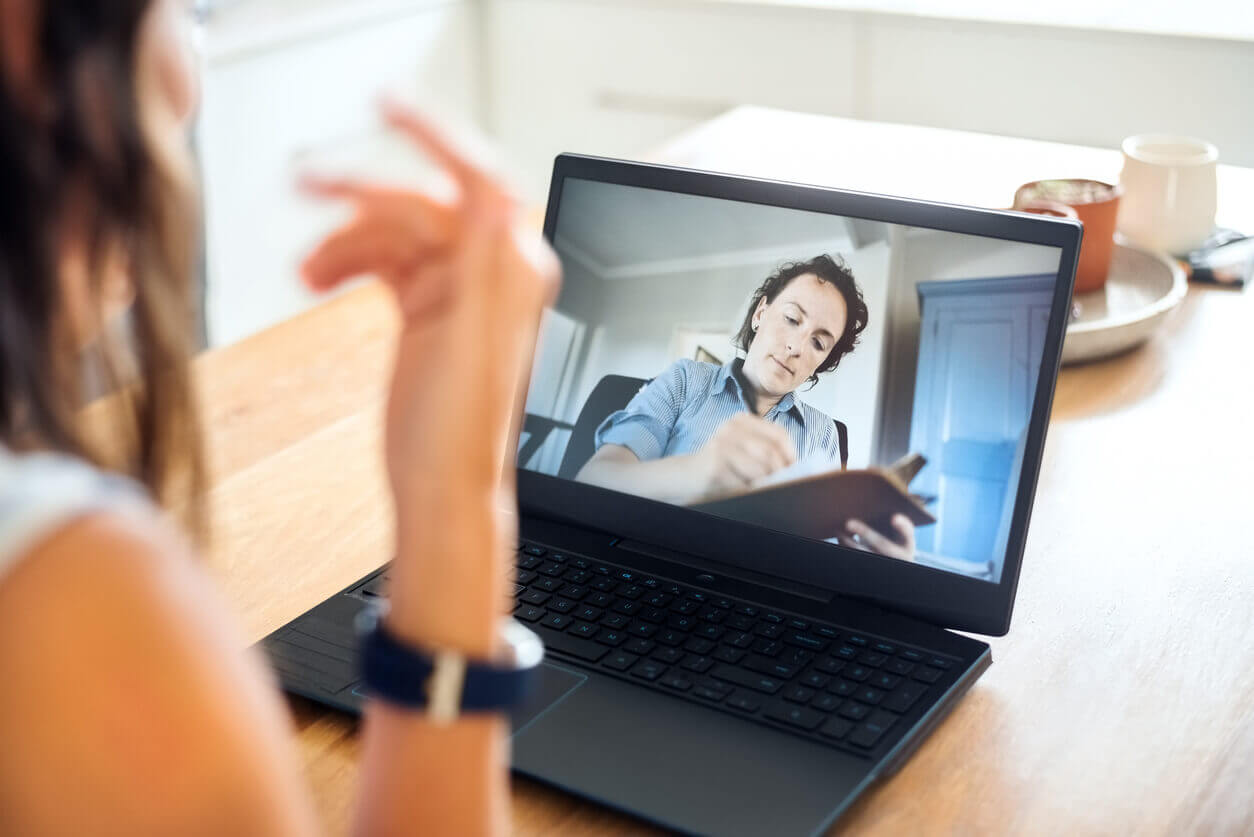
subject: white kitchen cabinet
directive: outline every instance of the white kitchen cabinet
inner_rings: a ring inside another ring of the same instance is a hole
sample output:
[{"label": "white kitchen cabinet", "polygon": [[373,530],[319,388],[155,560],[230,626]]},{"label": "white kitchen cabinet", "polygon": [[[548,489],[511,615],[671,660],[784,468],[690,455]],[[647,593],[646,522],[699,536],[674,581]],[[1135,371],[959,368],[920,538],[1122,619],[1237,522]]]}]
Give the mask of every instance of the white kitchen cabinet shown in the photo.
[{"label": "white kitchen cabinet", "polygon": [[299,258],[342,212],[307,200],[294,189],[295,175],[307,168],[386,174],[412,169],[410,149],[383,131],[375,103],[384,89],[434,104],[438,109],[473,120],[480,109],[474,21],[468,3],[425,1],[342,4],[251,0],[209,19],[204,35],[203,102],[198,125],[198,144],[203,169],[207,270],[206,315],[209,346],[230,343],[307,308],[316,299],[297,283]]}]

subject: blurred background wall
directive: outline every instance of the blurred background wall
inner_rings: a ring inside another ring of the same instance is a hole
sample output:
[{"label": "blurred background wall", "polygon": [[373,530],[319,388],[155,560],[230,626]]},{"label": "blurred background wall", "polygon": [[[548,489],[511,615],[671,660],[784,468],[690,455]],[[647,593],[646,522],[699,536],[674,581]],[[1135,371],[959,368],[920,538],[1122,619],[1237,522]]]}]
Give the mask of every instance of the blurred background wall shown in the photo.
[{"label": "blurred background wall", "polygon": [[498,141],[526,199],[540,205],[554,154],[564,151],[639,158],[676,134],[739,104],[755,104],[871,120],[908,123],[1110,147],[1129,134],[1159,130],[1204,136],[1219,145],[1221,162],[1254,167],[1254,109],[1247,104],[1254,73],[1254,4],[1206,0],[1176,4],[1158,0],[1063,0],[1033,4],[979,0],[883,0],[871,10],[855,0],[224,0],[201,3],[204,98],[198,133],[204,173],[207,278],[206,315],[210,346],[233,342],[313,304],[294,279],[299,257],[337,213],[300,199],[291,183],[302,167],[420,176],[406,148],[381,132],[373,106],[377,90],[395,90],[476,125]]}]

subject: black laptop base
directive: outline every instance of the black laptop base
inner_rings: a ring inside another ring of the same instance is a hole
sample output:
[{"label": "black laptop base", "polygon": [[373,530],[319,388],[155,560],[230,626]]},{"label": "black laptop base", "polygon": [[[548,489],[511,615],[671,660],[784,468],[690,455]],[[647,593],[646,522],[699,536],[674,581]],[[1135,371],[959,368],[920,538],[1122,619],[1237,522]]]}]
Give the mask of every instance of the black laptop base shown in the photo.
[{"label": "black laptop base", "polygon": [[[515,770],[671,828],[702,833],[808,833],[836,817],[869,781],[893,773],[992,661],[986,644],[863,604],[833,599],[825,601],[719,572],[717,567],[661,558],[605,535],[535,519],[525,523],[518,558],[515,616],[535,629],[546,643],[548,664],[539,692],[513,715]],[[368,575],[262,641],[285,689],[348,712],[359,712],[364,698],[355,670],[354,616],[386,588],[386,568]],[[749,800],[773,813],[765,820],[750,815]],[[780,793],[799,795],[782,812]]]}]

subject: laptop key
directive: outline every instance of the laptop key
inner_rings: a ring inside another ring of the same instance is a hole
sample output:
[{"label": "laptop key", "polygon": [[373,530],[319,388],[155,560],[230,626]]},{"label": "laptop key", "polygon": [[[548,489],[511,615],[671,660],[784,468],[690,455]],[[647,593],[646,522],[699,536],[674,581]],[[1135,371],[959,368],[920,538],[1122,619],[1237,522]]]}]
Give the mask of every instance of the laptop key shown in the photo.
[{"label": "laptop key", "polygon": [[680,691],[688,691],[692,686],[692,681],[680,674],[672,672],[658,679],[658,682],[670,688]]},{"label": "laptop key", "polygon": [[576,568],[572,568],[564,574],[563,579],[573,584],[586,585],[593,578],[592,574],[586,570]]},{"label": "laptop key", "polygon": [[755,620],[747,616],[740,615],[736,615],[726,620],[726,624],[734,630],[746,632],[752,630],[755,624]]},{"label": "laptop key", "polygon": [[605,617],[600,623],[605,627],[615,629],[625,629],[630,621],[627,617],[616,613],[612,613]]},{"label": "laptop key", "polygon": [[894,712],[903,713],[907,712],[922,695],[926,691],[926,687],[917,683],[907,682],[895,690],[883,703],[883,707]]},{"label": "laptop key", "polygon": [[914,679],[927,683],[934,683],[941,675],[941,671],[935,668],[925,666],[916,670],[913,674]]},{"label": "laptop key", "polygon": [[726,705],[747,712],[756,712],[761,706],[761,701],[754,697],[738,691],[726,700]]},{"label": "laptop key", "polygon": [[[682,668],[698,673],[703,673],[709,670],[714,664],[714,660],[710,657],[695,655],[687,655],[681,664]],[[669,649],[668,650],[676,651],[679,649]]]},{"label": "laptop key", "polygon": [[859,635],[849,635],[847,638],[847,643],[864,648],[869,645],[869,640],[866,638]]},{"label": "laptop key", "polygon": [[797,618],[790,618],[787,622],[788,625],[793,628],[802,631],[809,629],[809,622],[805,620]]},{"label": "laptop key", "polygon": [[864,687],[858,689],[853,696],[857,700],[870,705],[878,705],[883,699],[885,693],[881,690],[871,687]]},{"label": "laptop key", "polygon": [[523,551],[524,553],[531,556],[541,557],[547,554],[547,550],[543,547],[536,545],[523,545]]},{"label": "laptop key", "polygon": [[697,629],[695,633],[700,637],[711,640],[718,640],[726,631],[721,626],[713,624],[704,624]]},{"label": "laptop key", "polygon": [[746,652],[742,650],[726,646],[721,646],[713,654],[714,658],[723,662],[734,664],[738,663],[744,656]]},{"label": "laptop key", "polygon": [[807,708],[779,703],[770,703],[763,714],[766,718],[807,730],[814,730],[823,722],[824,718],[822,714]]},{"label": "laptop key", "polygon": [[837,680],[829,686],[829,691],[834,694],[843,697],[851,696],[858,688],[857,684],[848,680],[842,679]]},{"label": "laptop key", "polygon": [[522,584],[528,584],[538,576],[534,571],[525,570],[518,572],[516,579],[517,583]]},{"label": "laptop key", "polygon": [[547,605],[550,609],[559,613],[568,613],[576,607],[577,603],[569,599],[562,597],[556,597]]},{"label": "laptop key", "polygon": [[805,686],[795,685],[786,690],[783,695],[785,700],[796,703],[808,703],[816,694],[815,690]]},{"label": "laptop key", "polygon": [[631,669],[631,674],[636,677],[650,681],[654,681],[667,671],[667,667],[665,665],[653,660],[646,660],[640,662]]},{"label": "laptop key", "polygon": [[827,693],[820,693],[817,697],[812,700],[810,705],[817,710],[826,713],[834,712],[840,705],[841,699]]},{"label": "laptop key", "polygon": [[544,626],[557,630],[562,630],[573,621],[570,616],[558,613],[552,613],[545,617],[542,622]]},{"label": "laptop key", "polygon": [[544,563],[537,568],[537,572],[544,576],[556,577],[560,576],[564,573],[566,568],[562,565],[552,561]]},{"label": "laptop key", "polygon": [[816,626],[813,631],[822,637],[835,640],[839,635],[835,629],[828,626]]},{"label": "laptop key", "polygon": [[756,641],[752,646],[752,650],[758,654],[771,657],[777,657],[783,647],[780,642],[763,638]]},{"label": "laptop key", "polygon": [[701,608],[701,604],[690,599],[684,599],[675,603],[671,607],[672,611],[684,616],[694,616]]},{"label": "laptop key", "polygon": [[825,723],[819,731],[824,736],[837,740],[844,738],[855,725],[849,721],[839,718],[832,718]]},{"label": "laptop key", "polygon": [[914,668],[915,665],[902,659],[894,659],[884,668],[889,672],[902,676],[908,675]]},{"label": "laptop key", "polygon": [[871,674],[870,669],[860,665],[854,665],[846,668],[842,673],[845,678],[861,682],[866,680]]},{"label": "laptop key", "polygon": [[603,614],[602,610],[595,607],[583,605],[576,613],[577,618],[591,622],[595,622],[599,620]]},{"label": "laptop key", "polygon": [[698,615],[700,619],[714,624],[721,623],[726,618],[727,611],[718,608],[713,606],[708,606],[701,610]]},{"label": "laptop key", "polygon": [[665,611],[656,607],[649,606],[640,611],[639,618],[653,624],[658,625],[666,621],[667,615]]},{"label": "laptop key", "polygon": [[541,637],[545,646],[551,650],[567,654],[589,662],[597,662],[608,652],[607,648],[592,641],[567,634],[553,631],[541,631]]},{"label": "laptop key", "polygon": [[723,637],[723,642],[736,648],[745,649],[749,648],[755,640],[751,634],[743,632],[733,632]]},{"label": "laptop key", "polygon": [[576,621],[569,629],[569,633],[578,636],[589,638],[595,635],[598,630],[597,626],[591,623],[580,621]]},{"label": "laptop key", "polygon": [[711,676],[734,684],[769,694],[774,694],[782,688],[783,682],[777,679],[757,674],[724,664],[719,664],[710,670]]},{"label": "laptop key", "polygon": [[657,627],[646,622],[636,621],[628,628],[628,632],[635,636],[647,639],[657,633]]},{"label": "laptop key", "polygon": [[879,667],[888,659],[885,655],[874,652],[863,652],[858,658],[859,663],[872,667]]},{"label": "laptop key", "polygon": [[815,668],[820,671],[827,674],[837,674],[846,666],[845,662],[829,656],[826,656],[819,659],[815,662]]},{"label": "laptop key", "polygon": [[684,658],[685,654],[681,649],[670,646],[657,646],[652,653],[653,657],[669,664],[678,662]]},{"label": "laptop key", "polygon": [[532,590],[522,594],[519,598],[522,603],[534,605],[541,605],[549,599],[550,595],[542,591]]},{"label": "laptop key", "polygon": [[848,738],[849,742],[859,747],[866,748],[873,747],[887,729],[871,721],[867,721],[858,726]]},{"label": "laptop key", "polygon": [[872,677],[870,681],[874,686],[881,689],[890,690],[896,686],[901,680],[901,677],[884,672],[880,672]]},{"label": "laptop key", "polygon": [[872,649],[877,652],[889,656],[891,656],[896,653],[896,647],[890,644],[882,641],[877,641],[872,644]]},{"label": "laptop key", "polygon": [[785,648],[778,658],[780,661],[797,667],[801,667],[806,665],[814,659],[814,653],[798,648]]},{"label": "laptop key", "polygon": [[839,715],[852,720],[859,721],[863,719],[870,714],[871,710],[862,704],[852,701],[846,701],[839,711]]},{"label": "laptop key", "polygon": [[636,637],[629,640],[622,646],[624,650],[637,654],[642,655],[648,654],[655,647],[655,643],[649,640]]},{"label": "laptop key", "polygon": [[836,650],[834,653],[836,656],[846,660],[854,660],[858,655],[857,649],[848,645],[844,645]]},{"label": "laptop key", "polygon": [[623,651],[617,651],[608,655],[604,662],[605,666],[611,669],[619,671],[625,671],[633,666],[640,659],[636,655]]},{"label": "laptop key", "polygon": [[899,656],[910,662],[916,663],[924,661],[924,656],[919,652],[912,649],[905,649],[899,652]]},{"label": "laptop key", "polygon": [[952,663],[944,658],[933,656],[928,659],[927,664],[933,667],[946,670],[952,668]]},{"label": "laptop key", "polygon": [[776,639],[784,632],[784,628],[780,624],[761,623],[756,626],[754,632],[758,635],[770,639]]},{"label": "laptop key", "polygon": [[694,637],[687,640],[684,645],[684,649],[690,652],[701,655],[708,654],[716,647],[714,642],[698,637]]},{"label": "laptop key", "polygon": [[584,585],[568,584],[560,590],[560,594],[567,598],[578,601],[588,594],[588,588]]},{"label": "laptop key", "polygon": [[726,693],[712,689],[706,686],[696,686],[691,693],[699,697],[712,701],[721,701]]},{"label": "laptop key", "polygon": [[628,639],[627,634],[620,630],[615,630],[606,628],[602,628],[594,638],[596,642],[615,647],[620,645]]},{"label": "laptop key", "polygon": [[532,605],[523,604],[518,606],[514,611],[515,617],[523,621],[530,622],[534,622],[540,619],[545,613],[545,609]]},{"label": "laptop key", "polygon": [[518,565],[521,569],[528,570],[533,570],[542,564],[543,562],[541,558],[533,556],[526,556],[518,561]]},{"label": "laptop key", "polygon": [[557,578],[545,577],[534,582],[531,586],[535,589],[548,593],[554,593],[564,586],[564,582]]},{"label": "laptop key", "polygon": [[830,681],[830,677],[818,671],[809,671],[803,678],[802,682],[807,686],[817,689],[823,689]]},{"label": "laptop key", "polygon": [[656,641],[665,645],[676,646],[683,644],[688,638],[686,634],[672,629],[667,629],[659,632],[655,637]]},{"label": "laptop key", "polygon": [[754,655],[744,660],[743,666],[751,670],[785,679],[790,678],[796,673],[797,669],[793,666],[778,662],[769,658]]},{"label": "laptop key", "polygon": [[612,609],[624,615],[635,615],[641,609],[639,603],[628,600],[619,600],[613,605]]}]

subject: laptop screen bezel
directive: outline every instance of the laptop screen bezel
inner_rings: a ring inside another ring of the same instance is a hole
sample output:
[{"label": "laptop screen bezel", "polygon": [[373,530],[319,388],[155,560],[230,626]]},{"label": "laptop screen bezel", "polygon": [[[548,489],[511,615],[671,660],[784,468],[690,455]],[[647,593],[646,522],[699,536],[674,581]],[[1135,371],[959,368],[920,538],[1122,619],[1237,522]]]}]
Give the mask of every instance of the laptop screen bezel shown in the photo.
[{"label": "laptop screen bezel", "polygon": [[[786,579],[790,585],[808,587],[818,596],[843,595],[866,601],[942,626],[989,635],[1004,635],[1009,627],[1061,355],[1082,228],[1073,221],[671,167],[567,154],[556,157],[544,227],[546,239],[554,241],[563,183],[572,178],[809,211],[1060,248],[1058,273],[1027,434],[1001,577],[996,583],[791,535],[655,501],[518,468],[517,485],[521,512],[568,522],[715,563]],[[788,572],[766,570],[754,557],[770,554],[773,566],[785,561]]]}]

